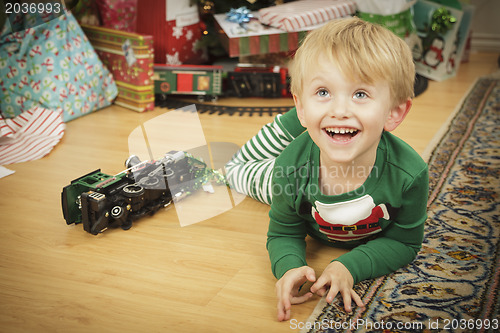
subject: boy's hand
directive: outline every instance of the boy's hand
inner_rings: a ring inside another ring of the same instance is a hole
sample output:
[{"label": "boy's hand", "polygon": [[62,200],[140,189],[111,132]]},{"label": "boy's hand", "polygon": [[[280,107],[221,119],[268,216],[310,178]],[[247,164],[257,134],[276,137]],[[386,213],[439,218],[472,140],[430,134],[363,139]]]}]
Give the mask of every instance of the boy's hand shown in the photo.
[{"label": "boy's hand", "polygon": [[337,261],[334,261],[327,266],[322,274],[318,279],[311,287],[311,292],[316,293],[321,296],[324,296],[329,286],[329,289],[326,299],[327,303],[331,303],[339,292],[342,296],[346,313],[347,312],[351,312],[352,308],[351,304],[353,299],[359,307],[363,307],[364,305],[360,297],[353,289],[354,281],[352,276],[348,269],[341,263]]},{"label": "boy's hand", "polygon": [[291,305],[303,303],[312,297],[314,293],[310,292],[303,295],[299,296],[299,288],[307,281],[314,282],[316,279],[314,270],[310,267],[305,266],[288,270],[277,282],[276,287],[278,302],[277,306],[278,312],[278,320],[280,321],[289,320],[291,312]]}]

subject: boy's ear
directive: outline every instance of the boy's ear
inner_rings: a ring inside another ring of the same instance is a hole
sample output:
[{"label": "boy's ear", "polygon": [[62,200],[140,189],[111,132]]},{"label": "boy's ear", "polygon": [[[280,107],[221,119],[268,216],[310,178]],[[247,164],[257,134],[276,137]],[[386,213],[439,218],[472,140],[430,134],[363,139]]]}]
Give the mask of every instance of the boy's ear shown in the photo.
[{"label": "boy's ear", "polygon": [[293,98],[297,113],[297,116],[300,122],[303,127],[306,127],[305,117],[304,116],[304,111],[302,103],[300,101],[299,97],[295,94],[293,94]]},{"label": "boy's ear", "polygon": [[388,131],[392,131],[398,127],[405,118],[411,108],[412,104],[412,100],[408,98],[408,100],[392,108],[386,121],[384,126],[384,130]]}]

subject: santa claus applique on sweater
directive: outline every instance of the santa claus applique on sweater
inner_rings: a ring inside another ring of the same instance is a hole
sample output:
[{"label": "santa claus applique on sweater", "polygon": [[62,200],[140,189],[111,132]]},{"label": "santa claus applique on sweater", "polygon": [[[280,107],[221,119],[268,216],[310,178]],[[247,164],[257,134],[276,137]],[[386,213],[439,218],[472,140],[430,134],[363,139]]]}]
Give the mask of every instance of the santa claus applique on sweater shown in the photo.
[{"label": "santa claus applique on sweater", "polygon": [[374,235],[382,230],[379,221],[381,219],[390,220],[388,205],[384,204],[375,205],[373,198],[369,195],[364,196],[353,200],[329,204],[322,203],[318,201],[315,202],[315,207],[312,207],[312,215],[319,226],[320,231],[333,241],[348,241],[359,240]]}]

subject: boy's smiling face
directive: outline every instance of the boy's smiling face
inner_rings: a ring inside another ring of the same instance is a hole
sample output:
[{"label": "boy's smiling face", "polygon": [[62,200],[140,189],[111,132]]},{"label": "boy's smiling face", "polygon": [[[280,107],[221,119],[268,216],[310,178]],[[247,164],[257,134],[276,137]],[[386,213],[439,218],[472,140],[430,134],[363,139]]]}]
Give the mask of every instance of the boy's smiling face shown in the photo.
[{"label": "boy's smiling face", "polygon": [[306,127],[312,139],[320,149],[321,155],[321,163],[325,166],[346,165],[372,166],[375,161],[377,148],[383,129],[391,131],[403,120],[411,105],[411,100],[396,106],[391,98],[389,83],[385,81],[379,81],[368,84],[361,81],[347,77],[340,71],[339,67],[325,56],[320,56],[317,66],[308,72],[302,83],[302,90],[300,95],[294,95],[297,113],[302,125]]}]

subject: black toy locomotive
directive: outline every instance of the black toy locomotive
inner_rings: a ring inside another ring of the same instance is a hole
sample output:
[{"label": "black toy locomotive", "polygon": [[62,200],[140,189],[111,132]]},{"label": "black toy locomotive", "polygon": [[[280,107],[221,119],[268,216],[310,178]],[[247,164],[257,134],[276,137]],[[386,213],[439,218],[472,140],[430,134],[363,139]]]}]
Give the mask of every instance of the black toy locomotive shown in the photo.
[{"label": "black toy locomotive", "polygon": [[206,164],[181,152],[172,151],[159,160],[141,162],[137,156],[131,156],[126,162],[126,170],[114,176],[103,173],[99,169],[72,181],[70,185],[64,187],[61,196],[63,214],[67,224],[76,224],[83,223],[84,230],[94,235],[101,233],[109,227],[120,227],[125,230],[129,229],[134,221],[146,215],[152,215],[158,210],[187,195],[200,180],[200,175],[206,168]]}]

